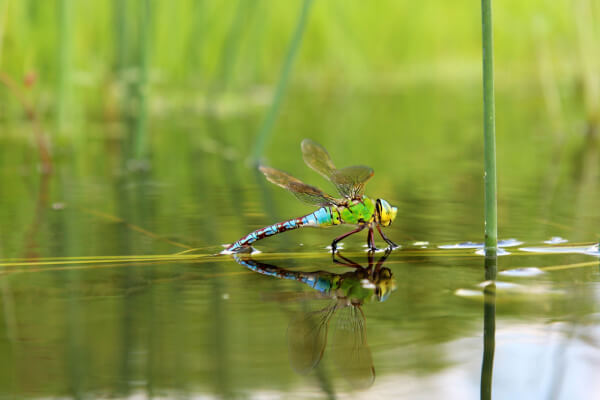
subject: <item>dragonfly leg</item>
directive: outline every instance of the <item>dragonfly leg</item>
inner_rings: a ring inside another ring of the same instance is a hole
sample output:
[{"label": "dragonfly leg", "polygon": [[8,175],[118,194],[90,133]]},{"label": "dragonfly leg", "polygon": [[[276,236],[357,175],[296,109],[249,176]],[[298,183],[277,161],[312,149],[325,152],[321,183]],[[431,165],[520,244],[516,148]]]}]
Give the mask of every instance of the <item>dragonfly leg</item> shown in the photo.
[{"label": "dragonfly leg", "polygon": [[376,250],[376,247],[374,241],[374,232],[372,227],[369,227],[369,229],[367,243],[369,250]]},{"label": "dragonfly leg", "polygon": [[358,228],[352,231],[346,233],[334,239],[331,244],[332,252],[334,254],[335,254],[337,247],[337,243],[343,239],[351,235],[359,232],[363,230],[366,226],[367,225],[360,225]]},{"label": "dragonfly leg", "polygon": [[358,269],[363,268],[361,265],[345,257],[339,252],[338,251],[337,255],[342,261],[338,260],[335,256],[335,253],[334,256],[333,261],[338,264]]},{"label": "dragonfly leg", "polygon": [[378,272],[380,271],[384,263],[388,257],[391,253],[392,249],[388,247],[385,251],[384,255],[380,258],[375,267],[375,271]]},{"label": "dragonfly leg", "polygon": [[367,253],[369,269],[372,269],[374,262],[374,257],[375,251],[371,249],[369,249],[368,253]]},{"label": "dragonfly leg", "polygon": [[395,248],[399,247],[399,246],[385,236],[385,235],[382,231],[380,225],[377,225],[377,228],[379,233],[386,243],[393,248]]}]

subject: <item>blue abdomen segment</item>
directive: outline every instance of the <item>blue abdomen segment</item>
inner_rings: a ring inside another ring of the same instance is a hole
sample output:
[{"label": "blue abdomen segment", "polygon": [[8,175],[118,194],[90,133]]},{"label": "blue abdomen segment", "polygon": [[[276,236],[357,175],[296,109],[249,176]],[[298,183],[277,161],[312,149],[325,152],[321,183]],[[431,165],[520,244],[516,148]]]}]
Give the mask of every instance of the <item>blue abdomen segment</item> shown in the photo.
[{"label": "blue abdomen segment", "polygon": [[306,226],[331,226],[339,223],[339,212],[333,207],[322,207],[314,212],[301,217],[274,224],[254,231],[243,237],[228,247],[227,251],[234,252],[259,240],[272,235]]},{"label": "blue abdomen segment", "polygon": [[332,225],[332,213],[333,211],[331,207],[323,207],[318,210],[304,217],[303,218],[303,223],[306,219],[306,225],[328,226]]}]

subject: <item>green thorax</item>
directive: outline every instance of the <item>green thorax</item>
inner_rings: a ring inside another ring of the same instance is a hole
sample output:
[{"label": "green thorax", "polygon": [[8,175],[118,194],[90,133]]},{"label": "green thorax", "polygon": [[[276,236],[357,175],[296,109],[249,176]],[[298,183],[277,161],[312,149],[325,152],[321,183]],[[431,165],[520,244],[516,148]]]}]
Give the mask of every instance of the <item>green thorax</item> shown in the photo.
[{"label": "green thorax", "polygon": [[363,196],[362,200],[354,200],[347,206],[336,207],[340,218],[340,223],[353,224],[368,223],[373,220],[375,212],[375,203],[370,198]]},{"label": "green thorax", "polygon": [[364,283],[368,282],[368,273],[362,269],[357,271],[351,272],[340,275],[323,271],[319,271],[314,273],[317,283],[310,286],[334,298],[344,298],[354,304],[362,304],[364,301],[372,298],[374,294],[374,286]]}]

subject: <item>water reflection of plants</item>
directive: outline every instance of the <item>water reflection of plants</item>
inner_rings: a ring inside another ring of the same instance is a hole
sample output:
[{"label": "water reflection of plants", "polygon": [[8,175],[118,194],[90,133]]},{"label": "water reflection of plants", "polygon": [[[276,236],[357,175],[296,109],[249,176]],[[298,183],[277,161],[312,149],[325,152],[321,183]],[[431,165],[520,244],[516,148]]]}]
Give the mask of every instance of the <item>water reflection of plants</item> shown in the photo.
[{"label": "water reflection of plants", "polygon": [[353,271],[340,274],[321,270],[307,272],[291,270],[253,260],[249,254],[234,254],[236,262],[258,273],[282,279],[298,281],[317,291],[312,299],[329,300],[325,307],[320,307],[315,311],[303,310],[294,315],[288,324],[288,348],[291,366],[298,374],[307,374],[317,367],[324,356],[331,320],[334,326],[329,353],[341,375],[355,388],[368,388],[375,380],[375,371],[366,333],[366,318],[361,306],[366,302],[377,301],[385,301],[396,287],[391,270],[382,266],[390,253],[389,249],[375,262],[374,252],[368,252],[368,266],[364,267],[338,253],[334,260],[337,264],[353,268]]}]

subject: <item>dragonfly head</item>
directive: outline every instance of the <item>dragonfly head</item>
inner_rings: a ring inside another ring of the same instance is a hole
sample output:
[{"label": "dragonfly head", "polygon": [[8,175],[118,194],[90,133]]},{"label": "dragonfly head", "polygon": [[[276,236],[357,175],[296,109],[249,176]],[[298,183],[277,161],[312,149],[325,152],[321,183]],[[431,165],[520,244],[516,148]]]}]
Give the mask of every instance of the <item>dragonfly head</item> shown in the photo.
[{"label": "dragonfly head", "polygon": [[395,218],[397,213],[397,208],[391,206],[386,200],[380,199],[376,199],[376,218],[378,223],[382,226],[386,227],[390,225]]},{"label": "dragonfly head", "polygon": [[376,279],[375,286],[374,294],[377,300],[381,302],[385,301],[389,296],[396,288],[396,284],[391,272],[389,269],[384,267],[380,270],[375,278]]}]

